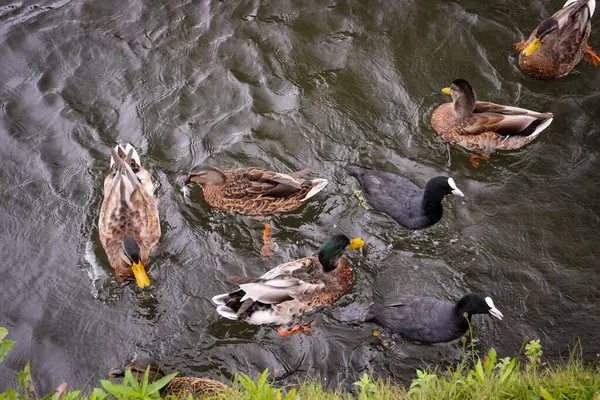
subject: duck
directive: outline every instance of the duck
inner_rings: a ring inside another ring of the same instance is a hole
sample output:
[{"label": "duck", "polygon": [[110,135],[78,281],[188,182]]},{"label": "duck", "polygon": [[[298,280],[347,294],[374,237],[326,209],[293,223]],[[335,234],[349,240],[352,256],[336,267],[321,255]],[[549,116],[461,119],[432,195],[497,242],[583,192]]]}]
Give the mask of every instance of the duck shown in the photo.
[{"label": "duck", "polygon": [[110,170],[104,181],[104,195],[98,221],[100,241],[116,274],[116,278],[120,281],[128,281],[134,279],[140,288],[146,288],[151,284],[146,270],[150,253],[160,239],[161,233],[158,208],[154,196],[154,186],[149,173],[141,164],[139,155],[133,146],[127,143],[117,145],[111,152]]},{"label": "duck", "polygon": [[[229,386],[221,382],[207,378],[191,377],[173,377],[168,384],[160,390],[161,395],[165,396],[174,396],[178,398],[185,398],[189,395],[196,399],[201,399],[207,397],[214,397],[223,392],[232,390]],[[122,368],[113,368],[108,373],[109,377],[113,378],[118,377],[125,377],[125,370],[130,370],[134,378],[141,383],[147,369],[149,368],[148,382],[152,383],[166,376],[154,359],[142,358],[133,361]]]},{"label": "duck", "polygon": [[[323,190],[328,183],[325,179],[320,178],[309,180],[303,178],[313,171],[309,168],[288,174],[257,167],[240,168],[229,170],[221,170],[213,166],[199,165],[189,171],[185,184],[188,185],[199,184],[202,188],[206,202],[212,207],[231,212],[257,217],[266,217],[281,213],[290,212],[303,205],[305,201],[311,198]],[[261,255],[266,256],[273,254],[273,249],[270,243],[271,231],[270,223],[266,219],[263,237],[263,246],[261,250]]]},{"label": "duck", "polygon": [[595,66],[600,65],[600,59],[587,43],[591,32],[591,18],[594,13],[596,0],[568,0],[563,7],[549,18],[541,22],[530,35],[527,41],[515,43],[515,47],[519,52],[519,65],[522,70],[529,75],[542,80],[549,80],[562,77],[570,73],[583,58]]},{"label": "duck", "polygon": [[[364,241],[359,238],[349,239],[345,234],[338,234],[330,237],[322,244],[316,254],[276,266],[258,278],[239,276],[229,276],[227,280],[237,285],[238,289],[232,292],[213,296],[212,301],[217,307],[218,314],[231,320],[237,320],[256,325],[270,324],[281,325],[290,325],[295,318],[307,313],[321,308],[332,303],[348,292],[352,284],[352,270],[348,261],[343,255],[347,251],[358,249],[364,246]],[[281,327],[277,331],[283,336],[299,332],[310,332],[311,328],[307,326],[296,325],[288,331]]]},{"label": "duck", "polygon": [[433,129],[444,141],[461,146],[473,152],[480,153],[483,157],[471,157],[471,161],[479,158],[488,159],[488,155],[495,150],[512,150],[520,148],[534,140],[540,133],[550,125],[553,120],[553,114],[537,112],[521,108],[486,102],[477,101],[475,92],[469,83],[463,79],[455,79],[452,83],[451,87],[442,89],[443,93],[451,95],[453,102],[442,104],[434,110],[431,120]]},{"label": "duck", "polygon": [[391,173],[374,170],[354,165],[346,165],[345,170],[358,181],[367,200],[374,209],[387,215],[406,228],[414,230],[430,227],[441,220],[443,213],[442,199],[450,193],[464,198],[463,192],[457,186],[453,178],[444,176],[433,177],[427,183],[423,190],[409,180]]},{"label": "duck", "polygon": [[495,306],[491,297],[485,297],[479,294],[471,293],[454,302],[442,300],[429,297],[405,296],[376,301],[371,305],[365,320],[376,323],[392,332],[397,333],[414,340],[426,343],[448,342],[458,338],[468,330],[471,316],[478,314],[489,314],[497,319],[502,320],[504,316]]}]

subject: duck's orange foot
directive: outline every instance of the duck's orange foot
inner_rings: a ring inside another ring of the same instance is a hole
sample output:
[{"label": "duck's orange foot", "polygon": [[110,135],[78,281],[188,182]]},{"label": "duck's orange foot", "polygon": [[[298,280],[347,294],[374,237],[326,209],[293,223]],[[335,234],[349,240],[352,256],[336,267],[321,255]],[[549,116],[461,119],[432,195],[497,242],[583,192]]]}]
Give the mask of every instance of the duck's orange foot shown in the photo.
[{"label": "duck's orange foot", "polygon": [[478,160],[485,160],[485,161],[489,160],[489,157],[480,155],[473,155],[469,157],[469,158],[473,167],[476,168],[480,165],[480,161]]},{"label": "duck's orange foot", "polygon": [[526,45],[526,41],[521,41],[519,42],[513,43],[513,45],[517,51],[521,52],[521,51],[525,49]]},{"label": "duck's orange foot", "polygon": [[263,245],[261,249],[261,257],[269,257],[274,255],[274,250],[272,244],[268,243],[267,243]]},{"label": "duck's orange foot", "polygon": [[285,337],[297,333],[303,333],[310,334],[312,331],[312,327],[309,325],[303,325],[297,324],[289,330],[284,329],[283,327],[279,327],[277,330],[279,334],[280,335]]},{"label": "duck's orange foot", "polygon": [[267,222],[265,224],[265,228],[263,234],[263,245],[261,249],[261,255],[262,257],[266,257],[274,255],[274,250],[272,244],[270,243],[271,235],[271,231],[270,224],[271,223]]},{"label": "duck's orange foot", "polygon": [[588,44],[586,47],[586,52],[584,58],[584,60],[590,63],[596,67],[600,65],[600,58],[592,49]]}]

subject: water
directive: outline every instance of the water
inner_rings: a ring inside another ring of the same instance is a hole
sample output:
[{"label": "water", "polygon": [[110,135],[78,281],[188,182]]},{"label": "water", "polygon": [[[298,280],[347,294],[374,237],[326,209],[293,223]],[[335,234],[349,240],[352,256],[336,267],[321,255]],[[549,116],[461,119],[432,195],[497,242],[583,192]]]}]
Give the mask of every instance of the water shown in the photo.
[{"label": "water", "polygon": [[[562,6],[562,2],[501,0],[484,5],[479,1],[330,1],[326,2],[108,1],[5,2],[0,8],[0,205],[2,263],[0,267],[0,323],[17,343],[0,370],[0,390],[15,384],[17,371],[30,359],[37,390],[47,392],[64,380],[79,388],[105,377],[107,370],[136,355],[159,357],[166,370],[225,379],[237,371],[253,375],[267,367],[278,370],[282,383],[292,382],[310,372],[333,384],[347,385],[364,370],[405,383],[424,364],[456,361],[459,351],[456,344],[422,345],[399,338],[373,338],[374,325],[346,323],[356,305],[368,302],[375,290],[453,299],[471,291],[491,295],[506,320],[475,317],[478,349],[495,346],[501,356],[514,355],[525,336],[540,337],[549,360],[557,360],[579,336],[587,360],[600,353],[600,277],[596,263],[600,186],[599,140],[600,73],[583,62],[569,77],[550,83],[537,81],[520,73],[511,43],[525,38],[538,22]],[[351,256],[356,277],[353,289],[337,306],[317,315],[314,335],[282,338],[270,327],[255,327],[218,318],[209,298],[234,287],[223,279],[230,274],[258,275],[281,262],[311,254],[328,235],[340,231],[367,239],[365,251]],[[97,222],[104,176],[109,168],[109,149],[117,142],[132,142],[157,185],[163,237],[151,257],[151,291],[118,284],[98,240]],[[272,220],[278,255],[268,260],[259,258],[262,225],[258,220],[209,209],[197,187],[186,198],[181,189],[186,170],[199,162],[224,167],[257,165],[287,172],[311,166],[315,175],[331,181],[327,189],[300,209]],[[430,115],[437,105],[449,99],[439,92],[456,77],[468,78],[480,98],[554,113],[555,121],[534,143],[518,151],[495,155],[475,170],[463,149],[446,146],[430,128]],[[383,215],[361,209],[353,193],[357,183],[341,169],[347,161],[401,174],[422,185],[435,174],[451,174],[467,197],[445,199],[446,214],[440,223],[427,231],[409,232]],[[592,32],[590,45],[600,47],[599,32]]]}]

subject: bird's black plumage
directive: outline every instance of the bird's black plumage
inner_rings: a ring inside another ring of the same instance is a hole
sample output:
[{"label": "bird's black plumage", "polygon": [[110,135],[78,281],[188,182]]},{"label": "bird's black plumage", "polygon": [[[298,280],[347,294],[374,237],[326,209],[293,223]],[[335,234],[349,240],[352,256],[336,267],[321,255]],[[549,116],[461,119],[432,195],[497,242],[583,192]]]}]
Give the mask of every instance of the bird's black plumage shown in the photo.
[{"label": "bird's black plumage", "polygon": [[[468,294],[455,303],[427,297],[414,297],[406,296],[377,301],[371,305],[367,319],[373,321],[395,333],[401,334],[415,340],[433,343],[451,341],[461,336],[468,328],[467,318],[475,314],[485,314],[492,310],[485,298],[477,294]],[[496,317],[501,318],[502,314],[494,307]]]},{"label": "bird's black plumage", "polygon": [[442,218],[443,212],[442,200],[444,196],[451,193],[462,194],[459,190],[450,186],[448,177],[440,176],[430,179],[423,190],[407,179],[391,173],[373,170],[352,165],[348,165],[344,169],[360,183],[365,197],[375,210],[385,213],[402,225],[410,229],[422,229],[435,224]]}]

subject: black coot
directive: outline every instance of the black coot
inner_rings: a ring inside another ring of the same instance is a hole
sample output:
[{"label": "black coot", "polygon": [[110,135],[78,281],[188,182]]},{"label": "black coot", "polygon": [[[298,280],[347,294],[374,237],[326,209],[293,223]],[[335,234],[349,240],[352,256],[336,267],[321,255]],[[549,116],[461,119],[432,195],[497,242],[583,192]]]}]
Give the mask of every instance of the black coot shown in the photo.
[{"label": "black coot", "polygon": [[450,341],[459,337],[467,331],[468,327],[467,319],[472,315],[489,313],[498,319],[502,319],[504,315],[495,307],[491,298],[475,294],[468,294],[455,303],[426,297],[400,297],[375,303],[371,306],[367,320],[373,321],[395,333],[399,333],[418,341],[433,343]]},{"label": "black coot", "polygon": [[442,217],[443,213],[442,200],[444,196],[451,193],[463,197],[463,193],[457,187],[452,178],[441,176],[435,177],[429,180],[424,190],[420,188],[407,179],[391,173],[368,169],[353,165],[349,165],[344,168],[351,175],[356,178],[362,187],[364,195],[373,208],[390,216],[400,224],[410,229],[419,229],[428,227],[438,222]]}]

